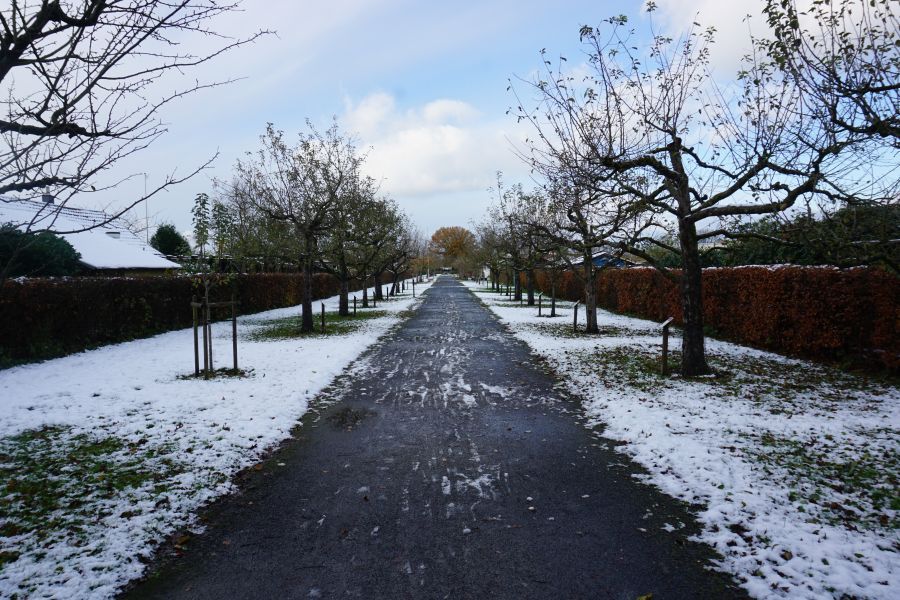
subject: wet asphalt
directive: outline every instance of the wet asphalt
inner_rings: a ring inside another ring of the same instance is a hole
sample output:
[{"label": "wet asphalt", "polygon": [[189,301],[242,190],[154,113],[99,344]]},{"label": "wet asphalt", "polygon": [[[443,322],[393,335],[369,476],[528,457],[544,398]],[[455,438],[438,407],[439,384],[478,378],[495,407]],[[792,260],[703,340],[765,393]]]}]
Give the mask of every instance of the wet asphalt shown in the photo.
[{"label": "wet asphalt", "polygon": [[[615,443],[585,426],[578,401],[558,391],[552,374],[457,280],[443,276],[432,286],[418,311],[370,351],[314,403],[291,439],[262,464],[239,477],[240,490],[204,510],[205,533],[181,542],[177,551],[164,546],[148,577],[123,594],[128,598],[218,599],[223,598],[584,598],[633,600],[651,593],[653,600],[680,598],[746,598],[729,577],[711,569],[715,556],[710,548],[687,540],[697,529],[688,508],[635,479],[642,471],[615,449]],[[662,529],[667,523],[681,528],[671,533]]]}]

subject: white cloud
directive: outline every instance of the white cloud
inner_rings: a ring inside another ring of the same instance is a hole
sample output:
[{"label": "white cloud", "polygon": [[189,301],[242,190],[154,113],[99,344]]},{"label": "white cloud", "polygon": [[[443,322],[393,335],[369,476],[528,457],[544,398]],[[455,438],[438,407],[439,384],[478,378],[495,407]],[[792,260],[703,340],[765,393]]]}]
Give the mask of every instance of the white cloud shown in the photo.
[{"label": "white cloud", "polygon": [[478,110],[468,103],[453,99],[437,99],[407,110],[399,110],[393,97],[383,91],[367,96],[358,102],[347,101],[345,113],[341,119],[347,129],[358,134],[363,145],[371,147],[366,167],[370,175],[384,181],[383,189],[402,201],[403,197],[424,197],[451,192],[482,192],[489,187],[497,169],[514,171],[523,169],[511,150],[511,140],[521,140],[521,133],[506,119],[495,121],[484,119]]},{"label": "white cloud", "polygon": [[751,33],[758,37],[764,35],[768,30],[762,15],[763,0],[657,0],[658,10],[655,17],[661,19],[664,30],[670,33],[681,33],[687,30],[696,22],[704,28],[711,26],[716,28],[715,43],[712,48],[711,65],[721,77],[733,76],[739,70],[742,57],[749,53],[751,46]]}]

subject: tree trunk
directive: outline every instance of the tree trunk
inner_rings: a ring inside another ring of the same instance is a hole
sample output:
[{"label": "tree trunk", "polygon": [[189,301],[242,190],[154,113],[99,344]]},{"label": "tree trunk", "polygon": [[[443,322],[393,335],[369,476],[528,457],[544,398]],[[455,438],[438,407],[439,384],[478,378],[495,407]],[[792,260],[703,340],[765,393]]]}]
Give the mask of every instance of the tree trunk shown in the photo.
[{"label": "tree trunk", "polygon": [[597,314],[595,280],[595,268],[593,264],[591,253],[585,254],[584,271],[584,288],[586,319],[586,334],[600,333],[597,320]]},{"label": "tree trunk", "polygon": [[306,333],[313,331],[312,296],[312,286],[313,264],[312,256],[308,254],[302,261],[303,267],[302,298],[302,307],[301,332]]},{"label": "tree trunk", "polygon": [[374,277],[374,292],[373,296],[375,300],[384,300],[383,290],[381,284],[381,278],[382,272],[378,272]]},{"label": "tree trunk", "polygon": [[681,291],[683,315],[682,358],[681,374],[686,377],[709,374],[710,370],[705,357],[705,339],[703,317],[702,290],[702,270],[698,248],[696,228],[694,223],[680,218],[679,223],[680,243],[683,267],[681,281]]},{"label": "tree trunk", "polygon": [[515,301],[522,301],[522,290],[520,278],[518,270],[514,270],[513,283],[513,288],[514,292],[513,299]]},{"label": "tree trunk", "polygon": [[526,272],[526,280],[527,298],[527,302],[528,306],[535,306],[535,291],[534,287],[535,283],[535,274],[533,269],[527,269]]},{"label": "tree trunk", "polygon": [[362,308],[369,308],[368,294],[368,290],[367,285],[364,278],[363,282],[362,301]]},{"label": "tree trunk", "polygon": [[400,276],[399,272],[395,272],[393,275],[392,286],[392,295],[395,296],[400,293],[400,286],[399,282]]},{"label": "tree trunk", "polygon": [[349,303],[349,279],[345,276],[340,279],[339,306],[339,316],[350,316]]},{"label": "tree trunk", "polygon": [[555,318],[556,314],[556,303],[555,292],[556,278],[555,274],[551,274],[551,312],[550,316]]}]

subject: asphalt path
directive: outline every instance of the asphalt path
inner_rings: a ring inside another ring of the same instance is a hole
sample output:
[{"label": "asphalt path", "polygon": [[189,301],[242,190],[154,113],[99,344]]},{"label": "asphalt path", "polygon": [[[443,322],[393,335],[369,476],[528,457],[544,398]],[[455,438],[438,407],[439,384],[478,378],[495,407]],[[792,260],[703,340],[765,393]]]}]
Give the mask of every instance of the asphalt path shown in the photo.
[{"label": "asphalt path", "polygon": [[[295,437],[263,463],[240,477],[240,490],[204,510],[205,533],[163,548],[148,577],[123,594],[130,598],[604,598],[633,600],[651,593],[653,600],[676,598],[746,598],[729,577],[713,570],[714,552],[687,539],[698,530],[688,508],[639,481],[640,469],[615,450],[615,443],[585,425],[578,401],[561,393],[552,374],[483,307],[475,296],[453,278],[441,277],[412,316],[368,353],[316,402],[297,429]],[[670,533],[662,529],[667,523],[680,528]]]}]

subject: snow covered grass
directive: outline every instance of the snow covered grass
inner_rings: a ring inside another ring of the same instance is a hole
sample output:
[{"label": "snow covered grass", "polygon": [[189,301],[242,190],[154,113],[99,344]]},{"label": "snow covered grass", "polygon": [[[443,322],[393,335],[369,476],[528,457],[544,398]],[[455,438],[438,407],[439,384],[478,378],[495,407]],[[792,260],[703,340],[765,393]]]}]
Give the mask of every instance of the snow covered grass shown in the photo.
[{"label": "snow covered grass", "polygon": [[[419,304],[408,294],[378,304],[378,309],[360,309],[355,319],[336,318],[337,298],[326,299],[326,334],[296,335],[298,307],[279,309],[238,319],[240,374],[225,369],[209,382],[193,377],[192,330],[181,330],[44,362],[0,371],[0,597],[108,598],[129,580],[141,575],[157,544],[170,534],[195,525],[195,513],[202,504],[232,489],[232,475],[257,461],[270,448],[287,437],[307,409],[310,400],[373,343]],[[213,325],[218,367],[231,367],[230,321]],[[423,284],[415,291],[424,292],[430,284]]]},{"label": "snow covered grass", "polygon": [[[895,381],[868,379],[816,364],[715,340],[708,340],[709,361],[720,376],[691,379],[659,376],[660,330],[656,323],[599,311],[600,336],[572,335],[572,304],[563,305],[558,319],[538,318],[536,307],[519,307],[502,296],[469,286],[517,336],[554,367],[570,391],[581,397],[592,424],[602,428],[605,436],[627,443],[618,448],[648,469],[647,480],[667,493],[695,505],[702,531],[697,538],[714,546],[723,558],[718,566],[733,573],[752,595],[762,598],[893,598],[900,587],[900,457],[900,392]],[[680,340],[673,339],[671,360],[677,373]],[[676,523],[664,528],[671,531],[681,526]]]}]

